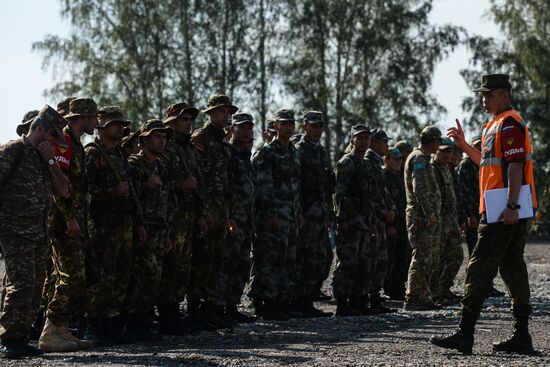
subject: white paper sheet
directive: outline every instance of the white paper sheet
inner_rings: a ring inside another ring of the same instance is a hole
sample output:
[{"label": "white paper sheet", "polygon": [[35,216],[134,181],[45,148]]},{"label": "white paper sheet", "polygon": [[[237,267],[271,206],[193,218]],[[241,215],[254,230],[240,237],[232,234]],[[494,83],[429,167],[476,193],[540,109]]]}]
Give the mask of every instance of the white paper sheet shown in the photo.
[{"label": "white paper sheet", "polygon": [[[500,215],[507,205],[507,200],[508,188],[503,188],[501,189],[487,190],[485,193],[485,199],[487,223],[496,223]],[[519,210],[519,219],[530,218],[534,216],[533,199],[532,201],[531,187],[528,185],[522,185],[517,203],[522,207]]]}]

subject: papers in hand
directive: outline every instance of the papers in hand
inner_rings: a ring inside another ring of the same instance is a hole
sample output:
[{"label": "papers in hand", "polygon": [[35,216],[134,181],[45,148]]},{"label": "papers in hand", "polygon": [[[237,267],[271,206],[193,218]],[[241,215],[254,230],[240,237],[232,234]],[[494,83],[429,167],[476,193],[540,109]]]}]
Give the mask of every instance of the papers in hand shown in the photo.
[{"label": "papers in hand", "polygon": [[[485,191],[485,200],[487,223],[496,223],[499,217],[506,207],[507,206],[508,188],[504,188]],[[534,212],[531,188],[529,185],[523,185],[521,188],[517,204],[521,207],[518,211],[519,219],[530,218],[534,216]]]}]

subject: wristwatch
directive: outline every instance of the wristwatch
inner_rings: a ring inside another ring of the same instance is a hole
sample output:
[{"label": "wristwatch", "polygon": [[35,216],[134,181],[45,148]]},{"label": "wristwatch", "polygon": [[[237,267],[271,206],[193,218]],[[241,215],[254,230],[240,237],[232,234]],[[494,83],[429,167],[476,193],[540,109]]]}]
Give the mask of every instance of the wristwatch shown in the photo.
[{"label": "wristwatch", "polygon": [[507,209],[508,208],[512,210],[516,210],[521,208],[521,206],[519,204],[515,203],[508,203],[507,205]]},{"label": "wristwatch", "polygon": [[54,158],[50,158],[47,162],[47,163],[49,166],[53,166],[55,164],[56,160]]}]

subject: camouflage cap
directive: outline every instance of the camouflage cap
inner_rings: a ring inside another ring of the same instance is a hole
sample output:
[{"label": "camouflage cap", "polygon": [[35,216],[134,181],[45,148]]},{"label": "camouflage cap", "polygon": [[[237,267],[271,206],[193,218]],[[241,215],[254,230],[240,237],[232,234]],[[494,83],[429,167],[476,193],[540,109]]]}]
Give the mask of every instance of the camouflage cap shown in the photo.
[{"label": "camouflage cap", "polygon": [[473,146],[477,144],[481,143],[482,139],[482,134],[480,133],[476,135],[471,139],[471,145]]},{"label": "camouflage cap", "polygon": [[173,130],[165,125],[161,120],[157,119],[150,119],[143,122],[141,127],[139,136],[142,137],[148,136],[150,134],[154,131],[164,131],[169,139],[172,136]]},{"label": "camouflage cap", "polygon": [[110,123],[115,122],[120,122],[126,127],[130,125],[131,121],[125,118],[122,112],[118,106],[104,106],[99,109],[98,114],[98,119],[99,121],[98,128],[103,128],[107,127]]},{"label": "camouflage cap", "polygon": [[399,149],[401,153],[410,152],[413,150],[413,146],[408,141],[404,140],[399,140],[401,141],[396,142],[394,146],[394,148],[395,148]]},{"label": "camouflage cap", "polygon": [[489,74],[481,76],[481,83],[479,87],[472,90],[475,92],[483,92],[481,93],[487,92],[498,89],[504,89],[511,90],[511,85],[509,81],[509,75],[503,74]]},{"label": "camouflage cap", "polygon": [[423,129],[422,130],[420,134],[421,139],[424,139],[428,141],[432,141],[437,139],[441,139],[442,135],[441,131],[436,127],[432,125],[428,125]]},{"label": "camouflage cap", "polygon": [[37,110],[31,110],[26,113],[23,117],[22,122],[16,127],[16,131],[17,135],[22,136],[23,134],[23,129],[27,127],[28,128],[34,119],[39,113],[39,111]]},{"label": "camouflage cap", "polygon": [[168,123],[175,120],[179,117],[184,113],[190,113],[192,120],[195,120],[199,112],[197,108],[190,106],[184,102],[179,103],[173,104],[167,107],[165,111],[165,115],[166,117],[164,123]]},{"label": "camouflage cap", "polygon": [[123,138],[121,144],[121,145],[123,148],[127,148],[131,146],[136,139],[140,136],[140,130],[139,130],[132,132]]},{"label": "camouflage cap", "polygon": [[69,104],[69,114],[64,115],[65,119],[78,116],[95,116],[98,114],[98,110],[96,102],[90,98],[76,98],[71,100]]},{"label": "camouflage cap", "polygon": [[55,131],[55,135],[60,138],[64,137],[63,132],[63,128],[65,127],[66,123],[65,119],[54,109],[50,105],[45,105],[40,111],[36,117],[35,117],[34,121],[39,120],[44,120],[50,124],[51,124]]},{"label": "camouflage cap", "polygon": [[393,138],[389,137],[388,136],[386,132],[380,128],[377,128],[371,131],[371,139],[374,141],[386,141],[393,140]]},{"label": "camouflage cap", "polygon": [[60,101],[57,105],[57,111],[61,116],[65,117],[69,112],[69,105],[72,100],[76,99],[76,97],[67,97]]},{"label": "camouflage cap", "polygon": [[276,130],[273,125],[274,123],[274,121],[272,120],[267,120],[266,129],[267,130],[271,132],[276,132]]},{"label": "camouflage cap", "polygon": [[369,127],[363,124],[357,124],[353,126],[352,125],[351,136],[353,137],[362,133],[366,133],[371,134],[371,131]]},{"label": "camouflage cap", "polygon": [[274,122],[283,121],[296,121],[294,111],[290,109],[279,109],[275,111],[274,118]]},{"label": "camouflage cap", "polygon": [[454,150],[455,146],[454,141],[447,137],[443,137],[440,144],[438,149],[441,150]]},{"label": "camouflage cap", "polygon": [[303,122],[305,123],[316,124],[322,124],[325,122],[323,117],[323,113],[318,111],[309,111],[304,114],[303,118]]},{"label": "camouflage cap", "polygon": [[403,155],[399,149],[395,147],[392,148],[388,150],[388,154],[387,156],[391,159],[397,160],[398,159],[402,159],[403,157]]},{"label": "camouflage cap", "polygon": [[224,95],[213,95],[215,96],[211,96],[208,100],[208,103],[206,107],[202,112],[204,113],[208,113],[208,112],[220,107],[230,107],[232,111],[231,113],[233,114],[237,112],[239,108],[233,105],[231,100],[228,96]]},{"label": "camouflage cap", "polygon": [[239,125],[245,123],[249,123],[254,124],[254,121],[252,115],[245,113],[237,113],[232,116],[232,125]]}]

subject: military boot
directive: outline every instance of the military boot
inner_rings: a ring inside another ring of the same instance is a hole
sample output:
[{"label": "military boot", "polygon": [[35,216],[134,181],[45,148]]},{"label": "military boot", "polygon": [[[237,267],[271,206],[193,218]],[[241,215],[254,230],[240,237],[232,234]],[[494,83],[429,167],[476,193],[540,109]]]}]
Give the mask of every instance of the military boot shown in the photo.
[{"label": "military boot", "polygon": [[160,333],[170,335],[183,335],[189,333],[190,331],[183,323],[180,316],[178,304],[170,303],[162,304],[156,305],[159,313],[159,329]]},{"label": "military boot", "polygon": [[213,304],[205,303],[200,307],[201,316],[205,321],[214,326],[218,329],[232,329],[233,325],[223,320],[216,316],[217,310]]},{"label": "military boot", "polygon": [[362,296],[351,296],[353,297],[349,297],[349,302],[350,314],[349,316],[371,315],[373,314],[369,308],[368,307],[368,297]]},{"label": "military boot", "polygon": [[46,318],[45,324],[38,343],[40,349],[46,353],[59,352],[73,352],[79,349],[78,345],[74,342],[68,340],[61,335],[59,327],[54,324],[49,318]]},{"label": "military boot", "polygon": [[493,351],[514,352],[520,354],[538,354],[534,349],[532,343],[532,339],[529,333],[528,328],[528,315],[522,315],[516,317],[516,322],[514,326],[514,333],[512,337],[508,339],[495,343],[493,343]]},{"label": "military boot", "polygon": [[348,298],[340,297],[341,298],[337,298],[337,306],[335,316],[354,316],[357,315],[353,313],[349,303]]},{"label": "military boot", "polygon": [[313,297],[309,297],[311,298],[305,298],[302,305],[301,312],[303,313],[304,317],[311,317],[315,318],[320,317],[330,317],[334,315],[330,312],[325,312],[321,310],[314,307]]},{"label": "military boot", "polygon": [[159,342],[163,340],[162,336],[152,329],[152,320],[148,318],[148,314],[133,314],[128,316],[127,332],[131,338],[135,339],[138,342]]},{"label": "military boot", "polygon": [[59,327],[60,334],[61,334],[66,340],[71,341],[77,344],[79,350],[86,350],[94,347],[94,342],[90,340],[82,339],[81,339],[77,337],[70,331],[66,325],[63,325]]},{"label": "military boot", "polygon": [[195,301],[188,301],[187,307],[188,313],[184,318],[184,322],[191,328],[191,326],[195,327],[195,331],[213,331],[218,330],[216,326],[211,324],[204,319],[202,313],[200,309],[200,303]]},{"label": "military boot", "polygon": [[233,304],[228,304],[225,309],[225,313],[240,323],[253,323],[256,321],[256,317],[247,315],[243,313],[238,310],[237,305]]},{"label": "military boot", "polygon": [[113,345],[113,341],[104,334],[103,331],[102,319],[96,318],[87,318],[86,323],[86,327],[85,331],[84,338],[85,339],[92,342],[94,347],[108,347]]},{"label": "military boot", "polygon": [[226,306],[220,305],[214,305],[213,307],[213,311],[216,317],[233,326],[237,326],[239,323],[232,315],[226,312],[225,307]]},{"label": "military boot", "polygon": [[13,359],[17,359],[25,357],[30,357],[39,356],[45,353],[43,351],[28,344],[22,340],[15,340],[9,341],[0,341],[0,358]]},{"label": "military boot", "polygon": [[262,317],[264,320],[275,321],[289,321],[289,315],[282,311],[279,306],[278,302],[274,300],[265,300],[264,303]]},{"label": "military boot", "polygon": [[382,300],[379,292],[374,292],[369,294],[369,307],[373,314],[381,314],[394,313],[398,311],[395,309],[389,308],[385,306],[382,304]]},{"label": "military boot", "polygon": [[474,341],[474,332],[475,324],[477,320],[477,316],[471,314],[463,310],[459,328],[454,333],[441,337],[432,336],[430,339],[431,343],[437,346],[448,349],[453,349],[467,355],[471,355]]},{"label": "military boot", "polygon": [[104,319],[103,322],[103,333],[116,345],[122,345],[131,344],[136,342],[136,340],[130,336],[124,331],[124,327],[126,323],[125,318],[121,315],[118,316]]}]

